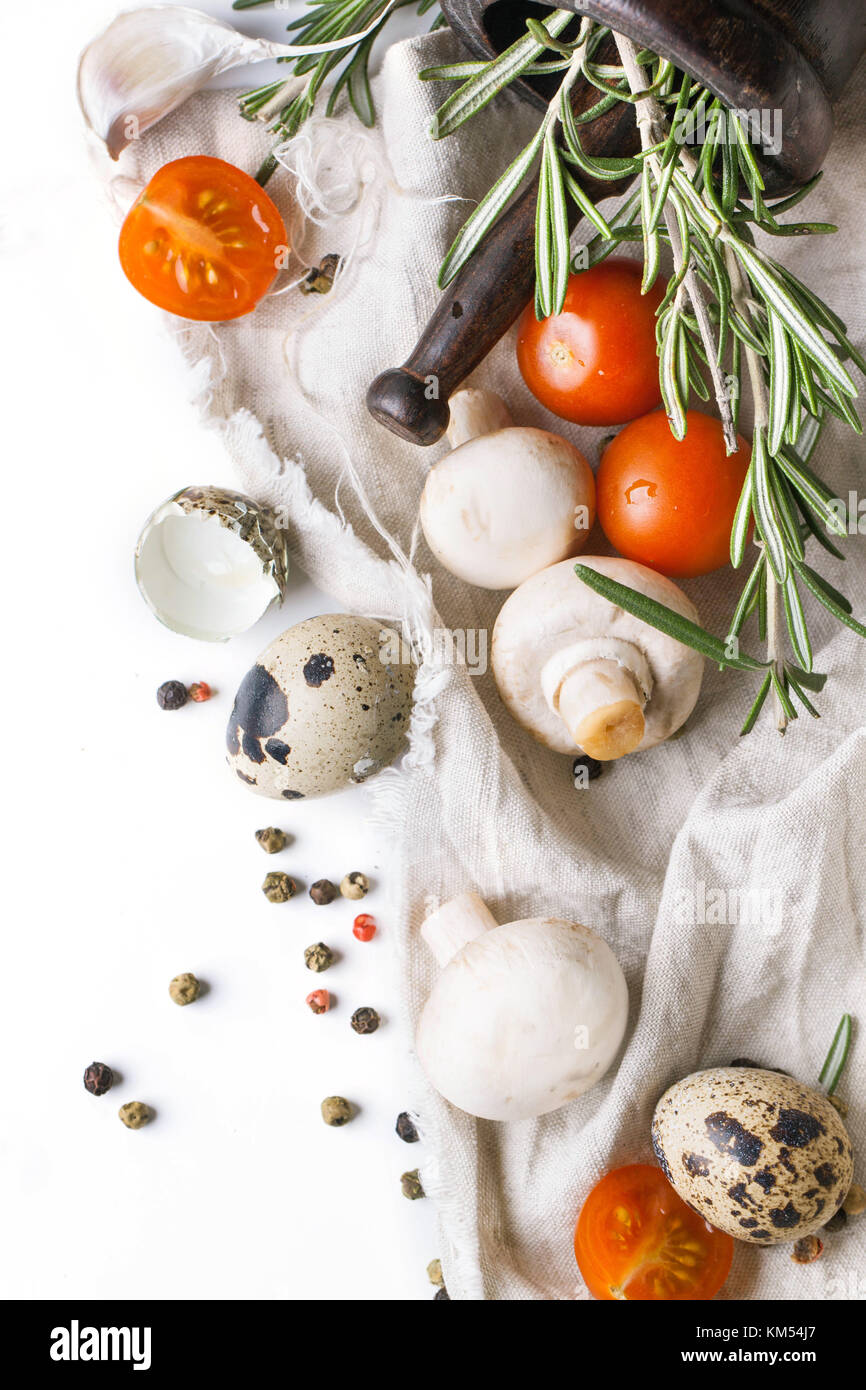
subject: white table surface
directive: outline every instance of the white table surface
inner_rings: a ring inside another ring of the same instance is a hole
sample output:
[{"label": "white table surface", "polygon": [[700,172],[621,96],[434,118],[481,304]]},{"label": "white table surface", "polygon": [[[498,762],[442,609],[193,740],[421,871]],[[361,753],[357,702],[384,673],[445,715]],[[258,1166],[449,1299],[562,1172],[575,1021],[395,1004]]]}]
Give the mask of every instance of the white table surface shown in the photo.
[{"label": "white table surface", "polygon": [[[4,1090],[0,1145],[2,1296],[30,1298],[423,1299],[433,1297],[424,1266],[438,1254],[432,1203],[401,1196],[400,1172],[425,1163],[423,1145],[406,1146],[394,1134],[395,1117],[405,1107],[409,1041],[398,1027],[386,853],[364,820],[369,808],[365,790],[286,808],[245,792],[224,767],[223,732],[236,685],[263,646],[286,625],[334,606],[296,573],[285,606],[227,645],[202,644],[160,628],[135,591],[131,556],[139,527],[154,504],[187,483],[234,483],[218,439],[198,423],[170,337],[153,309],[131,291],[117,264],[116,231],[89,170],[73,91],[77,51],[121,6],[99,0],[44,0],[39,6],[5,5],[2,19],[8,91],[2,200],[5,531],[3,549],[6,855],[2,985]],[[361,868],[376,881],[363,906],[378,918],[380,933],[368,946],[353,941],[351,903],[269,905],[259,890],[265,872],[281,866],[308,883]],[[211,702],[167,714],[156,706],[155,688],[168,678],[208,680],[218,692]],[[84,1092],[80,1073],[94,1058],[111,1064],[123,1081],[100,1100]],[[168,999],[170,977],[187,969],[208,983],[208,995],[183,1010]],[[321,1123],[319,1102],[336,1092],[362,1107],[354,1123],[337,1131]],[[323,938],[346,955],[324,978],[304,969],[302,947]],[[154,1106],[157,1120],[139,1133],[126,1130],[116,1117],[119,1105],[136,1098]],[[246,31],[280,35],[288,14],[266,8],[234,17]],[[281,856],[265,857],[252,832],[275,822],[297,838]],[[377,1006],[385,1022],[375,1036],[357,1038],[348,1025],[353,1007]],[[322,1018],[307,1011],[304,996],[318,985],[331,987],[338,1005]],[[200,6],[229,19],[228,2]]]}]

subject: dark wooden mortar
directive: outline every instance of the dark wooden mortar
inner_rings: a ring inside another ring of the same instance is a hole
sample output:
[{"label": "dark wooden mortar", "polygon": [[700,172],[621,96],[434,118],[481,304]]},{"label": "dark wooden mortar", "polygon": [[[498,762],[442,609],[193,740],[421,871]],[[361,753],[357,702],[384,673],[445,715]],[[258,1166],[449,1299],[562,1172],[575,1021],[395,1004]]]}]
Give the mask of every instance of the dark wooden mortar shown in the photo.
[{"label": "dark wooden mortar", "polygon": [[[866,48],[866,0],[585,0],[562,0],[558,7],[588,14],[655,52],[666,55],[735,109],[780,112],[781,148],[777,154],[755,148],[771,195],[793,190],[820,169],[833,135],[832,107]],[[534,225],[536,186],[532,184],[515,200],[446,291],[404,366],[385,371],[370,385],[366,403],[374,418],[400,436],[423,446],[437,442],[448,425],[450,395],[484,358],[532,297],[534,283]],[[448,22],[475,56],[492,58],[524,31],[527,14],[544,15],[553,6],[501,0],[441,0]],[[625,104],[584,128],[586,150],[593,155],[619,155],[637,148],[633,114]],[[514,85],[524,98],[542,109],[548,103],[541,82],[521,79]],[[625,186],[583,181],[593,200],[622,191]],[[597,98],[596,90],[583,83],[575,89],[575,110],[583,110]],[[436,380],[438,395],[431,398],[430,379]]]}]

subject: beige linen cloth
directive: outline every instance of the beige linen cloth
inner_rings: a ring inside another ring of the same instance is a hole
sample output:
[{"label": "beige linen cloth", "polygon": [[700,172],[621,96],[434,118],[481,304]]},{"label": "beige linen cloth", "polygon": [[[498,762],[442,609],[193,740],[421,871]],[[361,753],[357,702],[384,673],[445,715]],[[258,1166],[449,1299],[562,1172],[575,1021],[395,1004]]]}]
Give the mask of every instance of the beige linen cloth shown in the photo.
[{"label": "beige linen cloth", "polygon": [[[866,644],[810,605],[817,669],[830,673],[818,723],[803,715],[782,740],[765,716],[748,739],[737,736],[757,683],[749,676],[707,668],[701,699],[681,738],[610,766],[585,790],[573,787],[570,760],[543,749],[509,719],[490,676],[444,658],[440,636],[421,672],[411,750],[401,771],[378,778],[377,809],[394,834],[405,1008],[416,1019],[437,973],[418,928],[430,906],[464,889],[478,889],[500,922],[543,913],[587,922],[611,944],[627,975],[632,1009],[622,1055],[599,1087],[551,1116],[510,1126],[478,1121],[447,1106],[418,1074],[418,1104],[428,1157],[422,1177],[439,1210],[446,1282],[452,1299],[586,1299],[571,1249],[574,1220],[592,1184],[613,1165],[652,1160],[648,1134],[654,1103],[669,1084],[688,1073],[745,1055],[813,1082],[843,1010],[861,1024],[840,1093],[850,1102],[848,1121],[866,1183],[862,1029],[866,1029],[864,808],[866,804]],[[433,628],[468,632],[482,645],[505,596],[472,589],[443,571],[413,535],[425,472],[445,447],[425,451],[402,442],[369,419],[363,397],[374,375],[404,358],[437,300],[436,269],[459,224],[480,197],[534,124],[534,115],[509,95],[450,139],[434,144],[426,132],[446,89],[417,81],[419,68],[457,56],[452,36],[444,31],[391,48],[377,83],[379,134],[370,138],[350,114],[340,118],[338,145],[318,121],[305,137],[302,172],[329,186],[328,205],[350,210],[323,229],[309,223],[303,253],[354,252],[343,282],[330,296],[276,295],[239,323],[183,330],[184,355],[209,379],[202,399],[208,420],[220,429],[242,489],[286,510],[292,557],[321,588],[352,610],[408,623],[429,644]],[[840,224],[836,237],[777,241],[773,249],[847,318],[854,343],[866,340],[862,213],[866,198],[862,69],[838,110],[838,130],[823,182],[804,214]],[[866,1217],[828,1241],[824,1258],[805,1268],[790,1261],[790,1247],[761,1250],[739,1245],[723,1299],[866,1298]],[[139,179],[180,154],[213,153],[254,171],[267,145],[263,128],[241,121],[229,93],[198,97],[128,150],[121,172]],[[518,422],[546,425],[571,436],[596,464],[600,432],[578,431],[546,414],[519,381],[510,334],[477,373],[477,381],[504,391]],[[863,487],[863,445],[845,426],[829,426],[816,463],[842,497]],[[723,635],[738,589],[729,572],[684,584],[711,630]],[[866,558],[862,538],[853,536],[843,566],[821,553],[819,565],[866,615]],[[732,918],[742,893],[767,909],[721,925],[703,907],[721,895]],[[279,170],[268,189],[288,212],[295,178]],[[743,646],[759,651],[751,626]],[[587,551],[606,549],[596,532]]]}]

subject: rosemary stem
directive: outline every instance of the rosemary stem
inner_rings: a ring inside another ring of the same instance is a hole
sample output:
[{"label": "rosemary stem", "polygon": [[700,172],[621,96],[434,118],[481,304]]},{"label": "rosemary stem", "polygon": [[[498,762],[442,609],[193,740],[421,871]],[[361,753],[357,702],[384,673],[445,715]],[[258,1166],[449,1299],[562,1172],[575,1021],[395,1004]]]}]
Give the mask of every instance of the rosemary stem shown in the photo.
[{"label": "rosemary stem", "polygon": [[[681,301],[684,291],[688,293],[697,321],[707,360],[722,424],[727,453],[737,452],[738,444],[728,390],[717,356],[712,326],[703,291],[693,265],[688,270],[677,294],[677,305]],[[636,118],[644,150],[662,141],[668,133],[668,126],[661,106],[654,96],[641,98],[636,104]],[[632,94],[645,90],[648,85],[646,73],[637,60],[637,49],[631,40],[615,32],[614,38]],[[664,216],[677,272],[683,265],[683,249],[675,214],[666,202]],[[696,163],[681,146],[676,157],[691,177],[695,174]],[[657,186],[662,177],[658,155],[650,155],[650,164]]]},{"label": "rosemary stem", "polygon": [[[770,564],[766,564],[767,603],[767,656],[779,681],[784,681],[784,661],[780,643],[781,622],[780,617],[781,594]],[[769,400],[763,369],[758,355],[750,345],[744,343],[744,348],[754,405],[754,428],[766,430],[769,420]],[[753,320],[748,300],[748,287],[738,260],[730,246],[725,244],[724,252],[725,262],[731,279],[733,304],[748,324]],[[776,727],[780,734],[784,734],[789,723],[775,685],[771,688]]]}]

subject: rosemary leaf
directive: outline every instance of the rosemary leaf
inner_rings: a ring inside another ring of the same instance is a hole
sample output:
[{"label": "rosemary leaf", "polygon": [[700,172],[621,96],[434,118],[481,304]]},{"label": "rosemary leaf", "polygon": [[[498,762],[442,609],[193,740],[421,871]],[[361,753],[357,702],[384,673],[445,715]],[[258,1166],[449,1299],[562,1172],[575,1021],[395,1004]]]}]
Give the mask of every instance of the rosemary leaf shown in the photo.
[{"label": "rosemary leaf", "polygon": [[[451,95],[436,113],[430,132],[435,140],[451,134],[488,104],[497,93],[502,90],[523,72],[527,64],[536,59],[543,50],[542,45],[530,34],[525,34]],[[574,19],[572,11],[555,10],[545,24],[548,34],[556,36]]]},{"label": "rosemary leaf", "polygon": [[812,650],[801,600],[797,588],[794,573],[789,569],[783,590],[786,620],[793,651],[798,661],[807,672],[812,669]]},{"label": "rosemary leaf", "polygon": [[824,594],[834,602],[845,612],[850,615],[853,611],[851,603],[843,594],[803,561],[801,565],[801,571],[805,569],[814,585],[821,589]]},{"label": "rosemary leaf", "polygon": [[640,204],[643,229],[644,269],[641,290],[642,294],[647,294],[655,282],[660,268],[660,242],[657,228],[652,228],[650,224],[652,212],[652,189],[650,165],[648,160],[643,163],[641,178],[641,200]]},{"label": "rosemary leaf", "polygon": [[746,271],[752,283],[778,315],[793,336],[797,338],[806,353],[823,368],[828,377],[836,382],[847,395],[856,395],[856,389],[849,374],[839,361],[823,337],[803,313],[790,293],[783,280],[758,252],[737,240],[732,242],[732,248]]},{"label": "rosemary leaf", "polygon": [[794,693],[807,712],[814,718],[821,718],[818,711],[808,698],[800,682],[797,681],[791,673],[792,667],[786,662],[785,669],[789,687]]},{"label": "rosemary leaf", "polygon": [[836,508],[829,504],[835,501],[828,487],[811,471],[807,464],[796,458],[787,449],[780,449],[775,458],[775,462],[778,467],[787,477],[795,489],[817,515],[831,533],[843,538],[847,535],[847,527]]},{"label": "rosemary leaf", "polygon": [[773,308],[768,306],[768,321],[770,332],[770,417],[768,435],[768,452],[772,457],[777,453],[785,438],[795,396],[794,387],[794,365],[788,337],[783,322]]},{"label": "rosemary leaf", "polygon": [[663,336],[660,363],[660,386],[672,433],[677,440],[682,440],[685,436],[687,426],[686,419],[686,408],[680,392],[679,380],[676,368],[679,356],[679,340],[682,330],[678,312],[673,307],[669,312]]},{"label": "rosemary leaf", "polygon": [[441,290],[449,284],[469,258],[528,174],[537,156],[546,132],[543,124],[531,141],[515,158],[478,205],[459,231],[443,262],[439,275],[438,283]]},{"label": "rosemary leaf", "polygon": [[758,604],[760,583],[765,576],[766,562],[765,553],[762,549],[742,592],[730,624],[728,634],[728,640],[738,636],[745,622]]},{"label": "rosemary leaf", "polygon": [[811,691],[820,693],[824,688],[828,679],[827,674],[813,671],[807,672],[790,662],[785,662],[785,669],[789,679],[795,678],[800,685]]},{"label": "rosemary leaf", "polygon": [[730,546],[731,563],[734,569],[739,568],[744,557],[751,519],[752,493],[752,475],[749,469],[744,480],[734,517],[732,526]]},{"label": "rosemary leaf", "polygon": [[846,1063],[852,1039],[852,1020],[850,1014],[845,1013],[838,1026],[829,1051],[819,1075],[819,1082],[828,1096],[833,1094],[840,1079]]},{"label": "rosemary leaf", "polygon": [[817,577],[810,567],[802,562],[797,562],[796,567],[804,583],[818,601],[842,623],[862,637],[866,637],[866,628],[852,617],[848,611],[832,598],[827,591],[829,587],[825,582],[817,583]]},{"label": "rosemary leaf", "polygon": [[778,584],[784,584],[788,567],[786,547],[769,479],[769,461],[767,456],[765,436],[763,427],[757,426],[754,433],[751,464],[754,514],[757,527],[766,547],[769,565]]},{"label": "rosemary leaf", "polygon": [[768,671],[760,687],[758,694],[740,731],[740,737],[746,736],[753,728],[764,704],[771,685],[771,673]]},{"label": "rosemary leaf", "polygon": [[732,656],[725,643],[670,608],[600,573],[586,565],[579,563],[575,565],[575,572],[581,581],[612,603],[685,645],[695,650],[717,665],[742,670],[764,670],[767,664],[742,653]]}]

